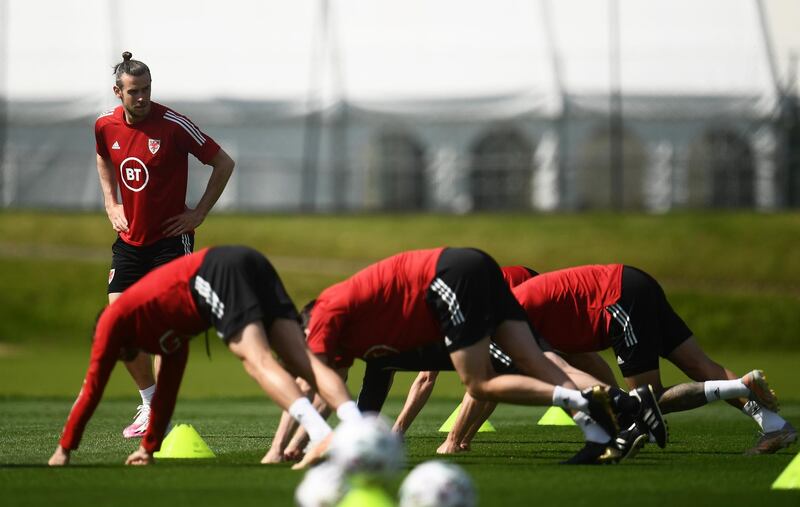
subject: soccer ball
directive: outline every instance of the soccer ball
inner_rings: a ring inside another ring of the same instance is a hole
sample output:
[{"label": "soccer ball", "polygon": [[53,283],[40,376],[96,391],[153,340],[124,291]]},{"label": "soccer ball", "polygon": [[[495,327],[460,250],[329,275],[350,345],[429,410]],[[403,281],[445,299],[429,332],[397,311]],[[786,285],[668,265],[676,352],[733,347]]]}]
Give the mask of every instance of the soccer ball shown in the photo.
[{"label": "soccer ball", "polygon": [[363,474],[370,477],[382,477],[389,478],[398,472],[404,463],[404,454],[402,441],[399,435],[392,431],[386,420],[377,414],[367,414],[362,418],[341,423],[336,429],[330,447],[330,461],[344,470],[345,474]]},{"label": "soccer ball", "polygon": [[326,462],[308,470],[295,492],[295,502],[298,507],[335,507],[348,491],[348,487],[342,470],[334,464]]},{"label": "soccer ball", "polygon": [[399,507],[475,507],[477,503],[477,496],[471,479],[463,469],[456,465],[442,461],[433,460],[422,463],[413,469],[405,479],[400,488],[400,500]]}]

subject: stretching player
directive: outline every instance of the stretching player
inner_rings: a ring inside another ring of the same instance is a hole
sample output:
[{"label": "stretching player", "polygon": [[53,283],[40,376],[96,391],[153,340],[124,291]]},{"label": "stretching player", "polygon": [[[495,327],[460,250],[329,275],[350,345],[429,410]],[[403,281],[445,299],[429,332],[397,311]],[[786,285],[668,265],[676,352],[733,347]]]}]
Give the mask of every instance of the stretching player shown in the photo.
[{"label": "stretching player", "polygon": [[[367,361],[361,389],[357,399],[357,404],[362,412],[380,412],[387,397],[392,384],[394,373],[398,371],[416,371],[420,372],[411,389],[415,391],[414,396],[407,397],[407,401],[394,423],[393,430],[402,434],[406,432],[431,394],[439,371],[453,371],[454,368],[443,342],[439,341],[427,347],[396,355],[388,356]],[[535,270],[524,266],[502,266],[501,271],[506,284],[512,288],[538,274]],[[494,371],[499,374],[518,373],[508,358],[493,341],[490,345],[490,358]],[[599,382],[595,381],[581,384],[584,388],[592,386]],[[575,378],[567,372],[569,377],[575,382]],[[467,392],[464,399],[471,398]]]},{"label": "stretching player", "polygon": [[[659,405],[663,413],[688,410],[722,399],[754,419],[763,434],[747,454],[771,454],[797,440],[797,433],[791,424],[777,414],[778,402],[760,370],[754,370],[740,378],[730,370],[711,360],[700,347],[690,330],[669,304],[659,283],[648,274],[635,268],[616,264],[583,266],[542,274],[514,288],[515,296],[525,310],[534,329],[544,337],[548,345],[563,353],[568,361],[600,378],[609,376],[608,365],[594,352],[612,347],[627,385],[631,387],[651,384],[659,397]],[[662,385],[659,367],[659,357],[667,358],[695,382],[666,387]],[[471,421],[454,429],[449,440],[468,445],[474,425],[480,425],[482,415],[476,412],[471,416],[464,416]],[[643,445],[646,432],[638,425],[632,425],[625,439]]]},{"label": "stretching player", "polygon": [[[407,404],[395,422],[393,430],[402,434],[406,431],[430,395],[437,372],[441,370],[455,371],[447,349],[442,341],[436,341],[430,345],[405,352],[367,360],[361,389],[357,399],[358,408],[363,412],[380,412],[388,395],[396,371],[420,371],[420,377],[427,375],[434,380],[429,383],[414,383],[420,386],[418,391],[407,399],[416,401],[414,405]],[[300,459],[308,441],[307,435],[288,414],[284,413],[272,441],[270,449],[265,459],[275,464],[286,460],[294,461]],[[538,274],[533,269],[523,266],[505,266],[501,268],[503,277],[509,287],[513,287]],[[313,302],[301,310],[301,325],[305,331],[308,327]],[[512,373],[502,362],[498,361],[492,356],[494,370],[498,373]],[[326,416],[324,404],[315,399],[314,404]],[[298,383],[303,391],[309,394],[309,387],[299,378]],[[491,347],[497,348],[492,342]]]},{"label": "stretching player", "polygon": [[[141,350],[162,356],[162,364],[158,374],[158,386],[152,402],[151,422],[138,449],[127,458],[126,464],[143,465],[153,462],[153,453],[159,449],[168,423],[172,415],[188,355],[188,339],[212,326],[231,351],[242,360],[244,368],[279,406],[290,413],[308,432],[318,454],[326,447],[330,428],[299,390],[292,375],[300,376],[317,390],[325,401],[337,410],[340,419],[347,420],[361,416],[339,376],[307,350],[297,319],[297,312],[276,271],[263,255],[246,247],[214,247],[176,260],[151,272],[131,287],[113,304],[107,307],[97,322],[89,368],[80,393],[70,412],[58,446],[49,461],[50,465],[68,465],[71,451],[77,449],[83,432],[97,405],[117,359],[130,362]],[[282,360],[285,370],[273,356],[273,352]]]},{"label": "stretching player", "polygon": [[[380,411],[390,390],[395,371],[419,371],[418,375],[411,387],[405,403],[394,424],[393,430],[402,434],[406,432],[432,393],[439,371],[453,371],[452,364],[441,342],[429,347],[393,356],[367,361],[361,389],[357,401],[359,408],[363,411]],[[596,385],[599,379],[608,386],[617,387],[612,374],[610,383],[607,378],[593,377],[571,366],[551,351],[544,351],[545,355],[557,364],[580,389]],[[505,266],[501,268],[504,279],[511,289],[539,274],[535,270],[524,266]],[[511,360],[493,341],[490,345],[490,359],[496,373],[518,373]],[[487,419],[497,404],[483,401],[481,410],[486,412]],[[461,406],[479,403],[466,392]],[[625,395],[617,389],[612,391],[612,400]]]},{"label": "stretching player", "polygon": [[[234,162],[217,143],[185,117],[166,107],[151,101],[151,74],[147,65],[132,58],[131,52],[124,52],[123,61],[114,68],[116,82],[113,90],[122,105],[101,115],[95,123],[97,170],[108,217],[118,237],[112,248],[113,255],[108,280],[108,299],[111,304],[129,287],[151,270],[176,258],[193,253],[194,231],[203,221],[221,195],[234,168]],[[156,389],[150,355],[143,353],[125,364],[138,387],[142,400],[133,422],[122,431],[125,438],[142,437],[148,426],[151,400]],[[189,154],[213,168],[204,193],[194,210],[186,206]],[[117,188],[122,196],[122,204],[117,200]]]},{"label": "stretching player", "polygon": [[[395,372],[400,371],[413,371],[420,372],[412,387],[403,409],[396,419],[392,430],[404,434],[429,398],[439,371],[455,371],[447,349],[442,341],[437,341],[427,346],[396,354],[387,355],[367,360],[361,389],[357,399],[358,408],[363,412],[380,412],[390,390]],[[307,434],[299,427],[290,441],[289,438],[296,426],[291,417],[284,413],[266,459],[275,462],[300,459],[307,441]],[[546,351],[545,355],[557,364],[579,388],[586,388],[600,383],[597,379],[571,366],[551,351]],[[511,358],[494,342],[490,342],[490,358],[494,372],[498,374],[519,374],[513,364]],[[501,268],[503,277],[509,287],[513,287],[538,274],[535,270],[522,266],[507,266]],[[465,392],[461,407],[469,407],[474,404],[481,408],[462,410],[461,414],[473,414],[475,410],[484,415],[483,420],[489,416],[496,406],[495,402],[485,401],[479,402]],[[612,404],[621,411],[625,405],[635,406],[629,395],[616,387],[611,387]],[[658,435],[663,446],[666,441],[666,427],[660,418],[651,423],[654,434]],[[642,388],[635,396],[644,398],[644,408],[657,405],[651,391]],[[310,319],[311,305],[307,305],[301,313],[301,323],[306,330]],[[618,449],[626,456],[630,448],[629,441],[614,441]],[[315,399],[315,405],[324,413],[324,404]],[[449,442],[445,442],[438,452],[443,453]],[[640,410],[638,416],[643,416],[647,410]],[[615,386],[612,375],[612,381],[605,384]]]},{"label": "stretching player", "polygon": [[[617,433],[616,417],[611,409],[608,391],[600,386],[581,392],[559,368],[545,358],[532,335],[524,313],[504,282],[500,269],[491,257],[478,250],[457,248],[438,248],[402,253],[373,264],[350,278],[323,291],[311,310],[307,341],[310,349],[345,374],[355,358],[366,360],[396,354],[443,341],[455,369],[470,394],[477,399],[528,405],[556,405],[572,411],[586,438],[586,446],[568,463],[604,463],[617,461],[621,454],[613,445],[611,436]],[[512,357],[521,374],[495,375],[490,360],[490,337]]]}]

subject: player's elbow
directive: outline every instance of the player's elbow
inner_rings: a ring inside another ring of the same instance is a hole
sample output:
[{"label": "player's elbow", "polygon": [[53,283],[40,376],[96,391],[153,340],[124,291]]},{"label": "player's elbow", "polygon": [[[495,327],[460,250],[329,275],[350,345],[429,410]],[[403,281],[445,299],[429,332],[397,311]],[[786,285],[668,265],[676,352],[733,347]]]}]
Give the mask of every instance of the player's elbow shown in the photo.
[{"label": "player's elbow", "polygon": [[221,166],[223,170],[229,174],[233,172],[236,164],[234,160],[226,153],[225,152],[223,158]]},{"label": "player's elbow", "polygon": [[229,159],[230,163],[223,164],[215,166],[215,168],[219,173],[221,177],[227,181],[231,176],[233,172],[235,165],[234,161],[231,159]]},{"label": "player's elbow", "polygon": [[224,150],[220,149],[216,156],[211,160],[210,165],[214,168],[215,172],[229,178],[235,168],[235,162]]}]

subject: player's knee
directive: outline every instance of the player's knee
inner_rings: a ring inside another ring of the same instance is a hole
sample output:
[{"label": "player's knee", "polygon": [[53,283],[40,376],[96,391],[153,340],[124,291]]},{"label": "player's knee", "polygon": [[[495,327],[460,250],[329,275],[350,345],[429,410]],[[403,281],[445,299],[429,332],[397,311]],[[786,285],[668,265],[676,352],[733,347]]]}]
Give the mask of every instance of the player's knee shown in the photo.
[{"label": "player's knee", "polygon": [[470,396],[476,400],[480,401],[484,401],[489,400],[489,392],[486,387],[487,387],[486,382],[475,379],[466,384],[466,388],[467,392]]}]

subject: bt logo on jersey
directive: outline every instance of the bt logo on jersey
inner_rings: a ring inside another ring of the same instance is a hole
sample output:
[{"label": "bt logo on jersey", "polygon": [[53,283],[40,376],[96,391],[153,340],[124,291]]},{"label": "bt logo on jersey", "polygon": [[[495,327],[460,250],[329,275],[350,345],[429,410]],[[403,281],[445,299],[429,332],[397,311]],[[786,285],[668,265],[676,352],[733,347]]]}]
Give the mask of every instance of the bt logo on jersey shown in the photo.
[{"label": "bt logo on jersey", "polygon": [[120,165],[120,178],[125,187],[134,192],[139,192],[145,188],[149,180],[149,173],[145,164],[139,159],[135,157],[127,157]]},{"label": "bt logo on jersey", "polygon": [[127,167],[125,168],[126,172],[126,179],[130,181],[132,180],[137,181],[141,180],[140,179],[140,175],[141,169],[133,167]]}]

